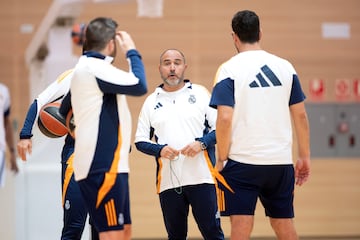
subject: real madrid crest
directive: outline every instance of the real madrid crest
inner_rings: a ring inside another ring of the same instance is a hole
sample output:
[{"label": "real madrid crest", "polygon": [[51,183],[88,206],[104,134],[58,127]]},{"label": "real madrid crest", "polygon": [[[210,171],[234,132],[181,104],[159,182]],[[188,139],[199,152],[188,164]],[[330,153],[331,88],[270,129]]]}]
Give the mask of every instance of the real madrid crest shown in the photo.
[{"label": "real madrid crest", "polygon": [[191,105],[192,104],[196,103],[196,99],[195,95],[191,94],[189,97],[188,101]]}]

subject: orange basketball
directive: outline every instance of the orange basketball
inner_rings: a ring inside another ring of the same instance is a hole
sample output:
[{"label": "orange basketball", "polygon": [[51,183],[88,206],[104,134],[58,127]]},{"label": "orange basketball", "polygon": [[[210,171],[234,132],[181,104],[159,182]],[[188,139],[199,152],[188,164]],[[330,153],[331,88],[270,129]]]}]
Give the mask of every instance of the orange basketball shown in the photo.
[{"label": "orange basketball", "polygon": [[52,102],[54,103],[49,103],[45,105],[40,109],[38,117],[38,126],[41,132],[46,136],[52,138],[58,138],[63,136],[67,134],[68,133],[68,129],[66,126],[66,119],[59,113],[60,103],[58,102]]},{"label": "orange basketball", "polygon": [[86,24],[82,23],[78,23],[73,25],[71,35],[73,43],[79,46],[82,46],[84,44],[85,40],[85,36]]}]

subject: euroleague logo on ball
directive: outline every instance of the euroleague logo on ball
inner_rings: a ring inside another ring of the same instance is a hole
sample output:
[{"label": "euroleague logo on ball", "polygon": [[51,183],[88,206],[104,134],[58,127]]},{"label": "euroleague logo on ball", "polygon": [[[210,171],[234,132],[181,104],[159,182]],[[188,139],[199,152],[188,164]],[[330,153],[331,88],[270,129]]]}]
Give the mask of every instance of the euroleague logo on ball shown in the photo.
[{"label": "euroleague logo on ball", "polygon": [[85,41],[85,37],[86,35],[85,33],[87,25],[84,23],[77,23],[73,25],[71,33],[71,36],[73,43],[79,46],[81,46],[83,45]]}]

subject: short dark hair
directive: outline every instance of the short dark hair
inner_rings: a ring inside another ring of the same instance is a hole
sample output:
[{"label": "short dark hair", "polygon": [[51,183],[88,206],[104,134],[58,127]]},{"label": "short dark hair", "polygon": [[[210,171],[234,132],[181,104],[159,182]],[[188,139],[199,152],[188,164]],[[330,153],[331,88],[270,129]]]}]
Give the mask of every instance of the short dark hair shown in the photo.
[{"label": "short dark hair", "polygon": [[254,43],[260,40],[260,21],[258,16],[255,12],[248,10],[238,11],[233,17],[232,22],[232,29],[234,33],[238,36],[241,42],[248,43]]},{"label": "short dark hair", "polygon": [[100,17],[93,19],[88,25],[86,29],[86,41],[85,39],[86,50],[100,51],[100,50],[104,49],[106,45],[110,40],[115,38],[116,34],[116,29],[118,25],[113,19],[104,17]]}]

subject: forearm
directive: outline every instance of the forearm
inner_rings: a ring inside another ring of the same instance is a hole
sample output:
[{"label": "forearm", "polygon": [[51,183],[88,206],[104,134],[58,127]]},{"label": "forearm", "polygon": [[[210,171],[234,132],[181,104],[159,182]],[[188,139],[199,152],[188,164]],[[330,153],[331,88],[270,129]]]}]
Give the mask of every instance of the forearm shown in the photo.
[{"label": "forearm", "polygon": [[10,159],[9,157],[10,163],[10,170],[16,173],[18,172],[18,168],[16,160],[16,155],[14,142],[14,138],[13,134],[14,134],[10,119],[7,116],[4,120],[6,138],[6,142],[10,152]]},{"label": "forearm", "polygon": [[162,145],[148,142],[144,141],[138,141],[140,142],[136,142],[135,145],[137,149],[138,150],[146,154],[151,155],[156,157],[160,157],[160,153],[163,147],[167,145]]},{"label": "forearm", "polygon": [[310,158],[310,129],[307,114],[305,108],[304,103],[297,103],[299,104],[292,105],[290,109],[292,115],[295,133],[296,134],[298,153],[299,157],[304,159],[309,158]]},{"label": "forearm", "polygon": [[141,56],[138,51],[133,49],[134,50],[129,50],[126,55],[129,60],[130,58],[130,69],[139,80],[139,84],[137,84],[135,93],[133,94],[136,96],[140,96],[146,94],[147,90],[147,85],[145,71],[144,65],[141,59]]},{"label": "forearm", "polygon": [[224,123],[219,123],[221,124],[217,124],[216,136],[217,140],[217,150],[218,160],[220,161],[224,161],[228,159],[229,151],[230,147],[231,131],[231,127],[230,129],[229,125],[225,125]]},{"label": "forearm", "polygon": [[13,133],[14,135],[12,128],[10,120],[7,116],[4,123],[5,125],[6,142],[10,152],[12,153],[10,154],[15,154],[14,138]]},{"label": "forearm", "polygon": [[37,114],[37,108],[38,110],[37,104],[37,100],[34,100],[34,101],[30,106],[27,113],[24,123],[23,127],[20,132],[20,139],[30,139],[32,136],[32,131],[33,125],[35,121]]},{"label": "forearm", "polygon": [[305,158],[310,158],[310,139],[309,126],[308,119],[306,113],[303,114],[294,119],[295,130],[297,139],[298,154],[300,158],[307,159]]},{"label": "forearm", "polygon": [[218,106],[218,115],[216,125],[216,134],[217,144],[218,160],[220,161],[224,161],[228,159],[229,152],[231,141],[232,119],[233,112],[233,108],[232,107],[224,106]]}]

